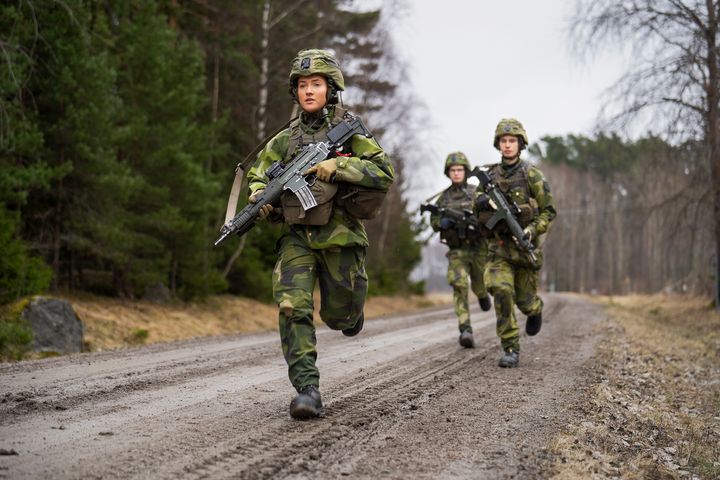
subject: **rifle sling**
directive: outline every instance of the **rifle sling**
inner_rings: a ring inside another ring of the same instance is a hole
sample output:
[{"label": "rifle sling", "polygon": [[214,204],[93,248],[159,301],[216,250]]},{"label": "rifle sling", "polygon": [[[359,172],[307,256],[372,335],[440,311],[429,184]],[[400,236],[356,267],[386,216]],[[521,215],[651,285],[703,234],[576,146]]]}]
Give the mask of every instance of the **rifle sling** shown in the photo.
[{"label": "rifle sling", "polygon": [[291,118],[289,121],[267,137],[254,148],[235,168],[235,175],[228,201],[224,223],[230,221],[235,215],[240,192],[241,191],[245,175],[245,170],[250,167],[250,162],[267,144],[270,140],[287,128],[295,118]]}]

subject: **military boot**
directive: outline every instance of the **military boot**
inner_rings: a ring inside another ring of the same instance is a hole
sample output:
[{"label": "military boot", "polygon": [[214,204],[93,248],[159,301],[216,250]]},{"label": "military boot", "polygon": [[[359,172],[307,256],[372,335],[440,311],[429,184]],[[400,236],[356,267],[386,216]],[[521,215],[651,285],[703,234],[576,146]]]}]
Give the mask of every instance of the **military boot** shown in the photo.
[{"label": "military boot", "polygon": [[503,355],[499,361],[499,366],[505,368],[514,368],[518,366],[519,360],[519,353],[514,351],[512,349],[504,351]]},{"label": "military boot", "polygon": [[528,316],[526,324],[526,333],[530,336],[536,335],[540,331],[542,323],[542,313],[540,313]]},{"label": "military boot", "polygon": [[341,330],[345,336],[351,337],[356,335],[363,329],[364,319],[364,312],[362,312],[356,323],[353,327]]},{"label": "military boot", "polygon": [[491,309],[492,303],[490,298],[488,294],[484,297],[479,299],[479,304],[482,311],[488,311]]},{"label": "military boot", "polygon": [[321,416],[324,412],[324,407],[322,403],[320,393],[317,387],[312,385],[303,388],[297,396],[290,402],[290,414],[292,418],[299,419],[306,419]]},{"label": "military boot", "polygon": [[474,339],[473,335],[471,331],[465,331],[460,333],[459,339],[459,343],[462,347],[467,348],[474,348],[475,344],[474,343]]}]

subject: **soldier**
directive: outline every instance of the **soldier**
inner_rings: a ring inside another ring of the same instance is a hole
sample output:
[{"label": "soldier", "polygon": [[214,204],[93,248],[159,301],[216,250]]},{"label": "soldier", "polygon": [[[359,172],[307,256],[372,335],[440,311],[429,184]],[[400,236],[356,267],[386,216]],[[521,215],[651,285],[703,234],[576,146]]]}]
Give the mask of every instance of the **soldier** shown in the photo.
[{"label": "soldier", "polygon": [[[290,405],[290,416],[299,419],[322,416],[323,408],[319,388],[315,328],[313,322],[313,289],[319,281],[321,301],[320,317],[332,330],[341,330],[345,336],[355,336],[363,329],[364,316],[363,309],[368,287],[365,260],[368,238],[361,219],[372,217],[394,179],[394,169],[388,157],[370,134],[354,136],[340,149],[305,173],[318,177],[311,189],[318,205],[305,212],[300,206],[298,199],[290,192],[283,194],[280,205],[264,205],[260,216],[284,220],[283,231],[277,245],[279,256],[272,277],[274,299],[279,307],[279,328],[283,353],[287,363],[290,381],[298,393]],[[345,88],[343,75],[334,56],[326,50],[301,50],[292,61],[289,82],[291,96],[301,109],[300,115],[284,130],[269,141],[248,173],[251,203],[255,201],[268,181],[264,171],[275,161],[287,161],[305,145],[324,138],[329,129],[351,114],[338,104],[339,92]]]},{"label": "soldier", "polygon": [[[519,360],[519,330],[514,311],[514,304],[527,316],[526,331],[528,335],[536,335],[541,329],[543,302],[537,294],[538,273],[542,265],[542,246],[547,232],[556,213],[548,183],[540,170],[520,158],[520,152],[527,147],[528,137],[521,123],[515,119],[502,119],[497,126],[493,144],[502,154],[501,162],[489,167],[489,175],[508,200],[519,206],[521,212],[517,219],[524,230],[525,235],[532,243],[537,261],[533,262],[528,253],[521,250],[514,242],[504,222],[499,222],[493,231],[488,246],[489,256],[484,278],[486,286],[494,298],[497,321],[497,334],[500,338],[503,352],[499,362],[499,367],[517,367]],[[492,216],[495,207],[486,194],[480,192],[475,203],[478,219],[483,223]]]},{"label": "soldier", "polygon": [[[448,263],[447,279],[453,290],[454,307],[458,320],[460,334],[459,339],[460,345],[466,348],[474,348],[474,342],[468,304],[468,276],[470,280],[470,286],[477,297],[482,311],[488,311],[491,307],[491,302],[484,284],[483,274],[487,257],[487,242],[479,229],[472,229],[468,226],[438,212],[431,214],[431,225],[434,230],[440,232],[441,240],[450,247],[447,253]],[[448,155],[445,162],[444,173],[453,183],[439,195],[436,206],[444,208],[451,208],[461,212],[468,211],[472,212],[474,198],[477,187],[467,183],[467,175],[470,170],[470,165],[465,155],[459,151]]]}]

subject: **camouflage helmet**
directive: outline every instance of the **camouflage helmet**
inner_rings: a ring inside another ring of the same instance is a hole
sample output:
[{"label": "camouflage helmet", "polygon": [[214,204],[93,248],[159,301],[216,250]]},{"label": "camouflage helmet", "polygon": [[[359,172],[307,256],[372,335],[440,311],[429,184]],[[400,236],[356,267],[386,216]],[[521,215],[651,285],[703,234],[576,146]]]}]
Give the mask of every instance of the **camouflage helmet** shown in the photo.
[{"label": "camouflage helmet", "polygon": [[521,122],[513,118],[508,119],[502,119],[498,124],[495,131],[493,146],[500,151],[499,144],[499,140],[502,136],[509,135],[513,135],[523,140],[520,143],[520,150],[526,148],[529,142],[527,134]]},{"label": "camouflage helmet", "polygon": [[464,153],[460,152],[453,152],[448,155],[446,159],[445,164],[444,171],[445,175],[449,177],[449,170],[451,166],[456,165],[460,165],[465,168],[466,172],[470,171],[470,164],[467,158]]},{"label": "camouflage helmet", "polygon": [[328,81],[333,90],[340,91],[344,90],[345,85],[343,76],[338,63],[333,54],[328,51],[320,49],[307,49],[299,51],[292,61],[289,79],[289,84],[291,95],[295,96],[296,82],[299,77],[314,75],[318,74],[324,76]]}]

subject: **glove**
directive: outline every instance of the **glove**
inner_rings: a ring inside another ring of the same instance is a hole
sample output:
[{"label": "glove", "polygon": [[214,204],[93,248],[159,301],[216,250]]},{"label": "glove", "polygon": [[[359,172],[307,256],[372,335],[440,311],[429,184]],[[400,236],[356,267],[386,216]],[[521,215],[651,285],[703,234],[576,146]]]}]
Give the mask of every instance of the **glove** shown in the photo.
[{"label": "glove", "polygon": [[456,223],[456,221],[450,218],[445,217],[440,220],[439,227],[442,230],[446,230],[452,228]]},{"label": "glove", "polygon": [[[274,209],[271,204],[264,204],[260,209],[258,216],[261,220],[266,218]],[[258,200],[264,189],[259,189],[250,195],[249,200],[250,203],[257,203]]]},{"label": "glove", "polygon": [[488,211],[492,210],[492,207],[490,203],[489,198],[486,194],[482,194],[478,196],[478,197],[475,204],[478,211]]},{"label": "glove", "polygon": [[318,179],[327,182],[331,182],[333,179],[337,171],[337,162],[336,158],[331,158],[321,162],[307,170],[305,173],[307,175],[315,173]]},{"label": "glove", "polygon": [[536,234],[535,233],[535,229],[531,226],[527,226],[523,231],[524,235],[527,240],[527,241],[532,242],[532,241]]}]

